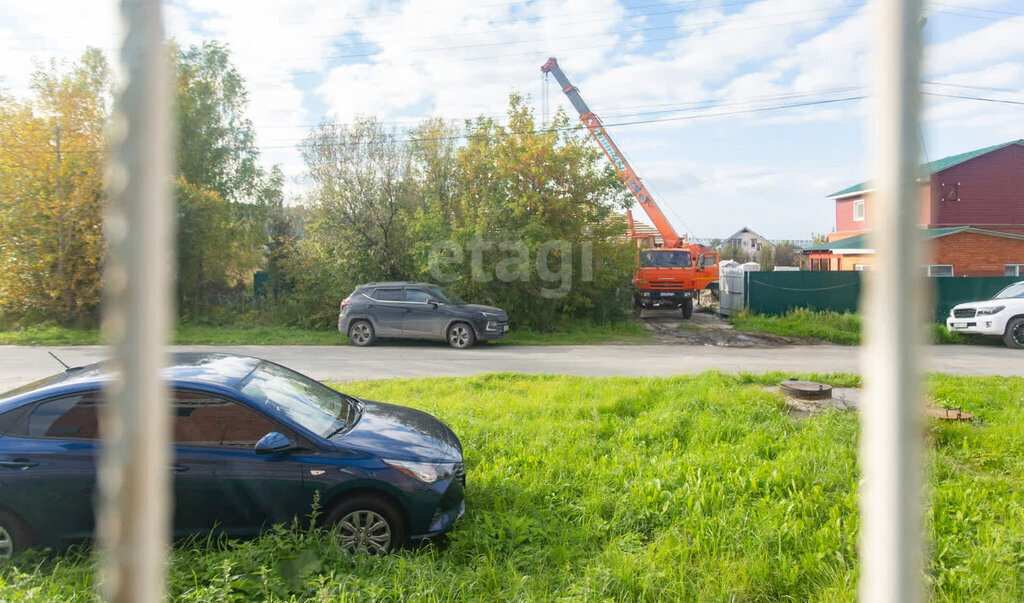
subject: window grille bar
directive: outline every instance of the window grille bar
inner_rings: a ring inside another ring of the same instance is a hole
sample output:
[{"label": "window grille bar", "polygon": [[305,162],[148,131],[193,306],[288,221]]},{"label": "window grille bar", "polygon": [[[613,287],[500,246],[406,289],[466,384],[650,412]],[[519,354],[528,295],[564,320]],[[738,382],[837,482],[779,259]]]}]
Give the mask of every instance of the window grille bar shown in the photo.
[{"label": "window grille bar", "polygon": [[108,388],[108,402],[101,424],[105,441],[100,464],[100,503],[97,520],[103,559],[100,582],[104,599],[117,602],[153,602],[163,600],[169,523],[170,474],[169,422],[167,393],[160,377],[171,314],[170,282],[172,270],[170,191],[172,167],[171,91],[167,49],[164,40],[159,0],[121,0],[121,12],[126,34],[120,52],[126,80],[118,98],[112,133],[114,149],[108,185],[110,202],[104,224],[109,253],[104,276],[103,331],[112,347],[117,378]]},{"label": "window grille bar", "polygon": [[874,269],[867,273],[864,295],[866,342],[861,354],[866,387],[860,444],[861,471],[860,600],[873,603],[920,601],[923,595],[922,532],[920,347],[924,331],[923,310],[927,302],[921,266],[921,239],[917,222],[919,195],[917,182],[919,141],[921,30],[922,0],[876,0],[874,7],[876,52],[875,56],[876,98],[873,150],[877,182],[873,233],[877,259]]}]

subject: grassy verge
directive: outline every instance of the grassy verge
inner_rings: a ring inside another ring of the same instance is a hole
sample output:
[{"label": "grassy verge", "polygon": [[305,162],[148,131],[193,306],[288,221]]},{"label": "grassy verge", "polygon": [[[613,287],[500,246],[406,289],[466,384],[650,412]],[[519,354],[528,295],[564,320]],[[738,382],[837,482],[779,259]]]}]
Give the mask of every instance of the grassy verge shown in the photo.
[{"label": "grassy verge", "polygon": [[[174,343],[182,345],[349,345],[348,339],[334,329],[321,330],[259,326],[248,327],[183,324],[178,327],[174,336]],[[595,324],[587,322],[575,322],[556,332],[538,332],[527,327],[513,328],[507,336],[495,341],[501,345],[560,345],[645,342],[652,340],[652,334],[636,321],[631,320],[607,324]],[[53,326],[40,326],[0,332],[0,345],[94,345],[101,343],[101,335],[97,329],[75,329]]]},{"label": "grassy verge", "polygon": [[[334,550],[323,536],[294,528],[251,541],[195,541],[175,550],[170,568],[170,596],[179,601],[246,600],[388,601],[395,600],[555,601],[854,600],[858,575],[857,544],[857,416],[836,412],[797,421],[783,413],[779,397],[760,386],[788,375],[704,375],[666,379],[599,379],[547,376],[494,375],[460,379],[425,379],[348,383],[342,387],[351,394],[415,406],[439,416],[453,427],[464,443],[468,469],[467,514],[444,543],[400,552],[385,558],[351,558]],[[1021,546],[1024,541],[1024,378],[931,377],[929,388],[934,400],[978,414],[984,425],[928,423],[928,595],[940,601],[1024,599]],[[0,568],[0,600],[94,600],[94,555],[80,552],[52,560],[26,556]],[[856,376],[817,377],[841,386],[857,383]]]},{"label": "grassy verge", "polygon": [[[742,312],[730,318],[735,329],[741,331],[769,333],[792,337],[811,337],[838,344],[855,345],[861,343],[861,319],[858,314],[823,311],[819,312],[806,309],[799,309],[790,312],[783,316],[765,316]],[[944,325],[935,323],[928,325],[927,337],[929,342],[943,344],[989,343],[983,339],[975,339],[959,333],[949,333]]]},{"label": "grassy verge", "polygon": [[525,327],[512,328],[508,335],[494,342],[503,345],[569,345],[652,342],[653,333],[645,328],[640,322],[633,320],[625,320],[619,322],[604,324],[597,324],[586,322],[576,322],[555,332],[541,332]]}]

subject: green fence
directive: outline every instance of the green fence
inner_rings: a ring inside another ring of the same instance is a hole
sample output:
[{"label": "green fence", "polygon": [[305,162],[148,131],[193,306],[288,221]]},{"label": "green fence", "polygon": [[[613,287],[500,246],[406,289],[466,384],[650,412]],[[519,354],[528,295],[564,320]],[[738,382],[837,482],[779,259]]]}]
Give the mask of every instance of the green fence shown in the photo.
[{"label": "green fence", "polygon": [[808,308],[817,311],[856,312],[861,288],[861,272],[782,271],[780,272],[745,272],[744,293],[746,308],[753,313],[769,315],[782,315],[793,309]]},{"label": "green fence", "polygon": [[[768,315],[782,315],[793,309],[808,308],[816,311],[857,312],[861,286],[861,278],[865,273],[849,271],[822,272],[816,271],[787,272],[749,272],[745,274],[744,295],[746,308],[753,313]],[[962,302],[988,299],[1002,288],[1021,279],[1010,277],[940,277],[927,279],[934,286],[933,293],[934,304],[932,319],[937,322],[943,322],[953,306]]]}]

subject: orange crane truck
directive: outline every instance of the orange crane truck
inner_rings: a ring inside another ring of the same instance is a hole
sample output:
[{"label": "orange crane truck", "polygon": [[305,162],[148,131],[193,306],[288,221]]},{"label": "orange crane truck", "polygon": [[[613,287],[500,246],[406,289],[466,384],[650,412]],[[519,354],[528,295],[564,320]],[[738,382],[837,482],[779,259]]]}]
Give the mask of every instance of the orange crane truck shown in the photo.
[{"label": "orange crane truck", "polygon": [[542,72],[553,75],[593,137],[648,216],[664,241],[663,246],[644,247],[642,241],[649,237],[637,236],[631,212],[627,211],[630,236],[636,241],[638,251],[635,275],[633,281],[636,288],[633,298],[635,306],[645,308],[658,306],[680,307],[684,318],[690,318],[693,310],[693,301],[703,289],[718,289],[718,257],[716,253],[696,244],[688,244],[687,240],[679,236],[602,125],[600,119],[593,113],[552,56],[541,68]]}]

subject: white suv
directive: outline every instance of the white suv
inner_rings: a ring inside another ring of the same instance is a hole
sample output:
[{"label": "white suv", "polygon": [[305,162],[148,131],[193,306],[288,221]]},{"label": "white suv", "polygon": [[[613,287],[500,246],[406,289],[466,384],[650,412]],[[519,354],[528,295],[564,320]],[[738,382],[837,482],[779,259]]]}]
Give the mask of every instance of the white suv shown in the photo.
[{"label": "white suv", "polygon": [[997,336],[1002,336],[1006,345],[1011,348],[1024,349],[1024,280],[1007,286],[988,301],[961,303],[952,309],[946,322],[948,331]]}]

